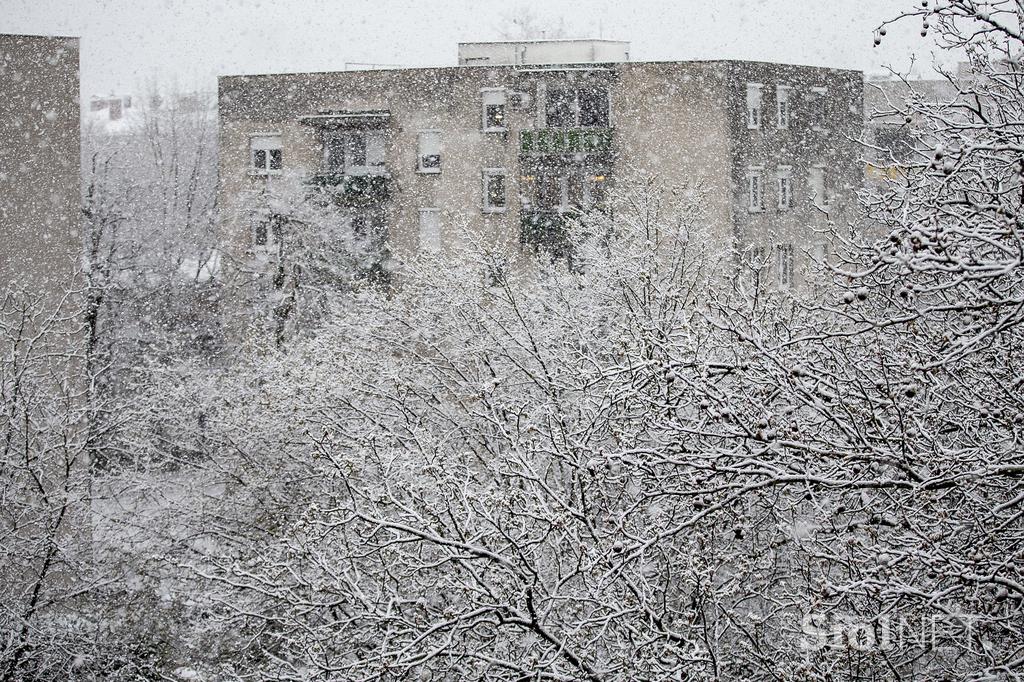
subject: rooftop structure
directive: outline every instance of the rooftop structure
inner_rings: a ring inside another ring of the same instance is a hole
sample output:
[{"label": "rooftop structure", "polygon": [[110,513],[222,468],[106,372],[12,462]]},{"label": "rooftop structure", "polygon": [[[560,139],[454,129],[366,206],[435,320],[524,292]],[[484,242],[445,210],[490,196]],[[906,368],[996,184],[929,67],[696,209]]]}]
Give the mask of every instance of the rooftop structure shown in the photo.
[{"label": "rooftop structure", "polygon": [[630,61],[630,44],[626,42],[590,39],[580,40],[552,39],[554,40],[532,40],[516,41],[459,43],[458,48],[458,64],[464,66],[510,65],[545,65],[568,64],[620,63]]}]

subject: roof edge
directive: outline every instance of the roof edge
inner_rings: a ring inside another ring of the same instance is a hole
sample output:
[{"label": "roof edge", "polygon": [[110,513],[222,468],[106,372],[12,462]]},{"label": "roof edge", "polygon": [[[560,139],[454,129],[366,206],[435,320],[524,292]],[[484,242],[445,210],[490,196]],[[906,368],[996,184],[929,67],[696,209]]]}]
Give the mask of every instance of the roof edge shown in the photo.
[{"label": "roof edge", "polygon": [[[495,64],[485,65],[449,65],[421,66],[375,69],[333,70],[266,73],[243,73],[218,75],[218,80],[244,78],[264,78],[294,76],[306,76],[336,74],[347,74],[421,71],[507,69],[520,71],[533,66],[586,66],[592,63],[580,63],[576,64],[538,65]],[[710,59],[706,60],[661,60],[610,62],[594,62],[593,65],[608,66],[608,65],[632,68],[640,66],[673,65],[758,64],[763,65],[864,74],[863,70],[847,68],[820,66],[782,62],[774,62],[751,60],[723,59]]]}]

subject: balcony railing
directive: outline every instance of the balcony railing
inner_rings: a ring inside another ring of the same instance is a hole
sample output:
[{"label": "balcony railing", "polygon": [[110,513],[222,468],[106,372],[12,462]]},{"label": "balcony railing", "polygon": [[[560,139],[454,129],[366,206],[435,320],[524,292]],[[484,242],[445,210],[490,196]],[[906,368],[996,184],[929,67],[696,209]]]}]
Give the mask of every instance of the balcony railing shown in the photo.
[{"label": "balcony railing", "polygon": [[612,152],[615,131],[611,128],[582,128],[560,129],[545,129],[523,130],[520,134],[520,150],[522,155],[585,154]]},{"label": "balcony railing", "polygon": [[346,205],[364,205],[375,204],[387,201],[390,196],[390,177],[385,174],[368,174],[356,175],[335,171],[319,171],[307,180],[307,184],[332,196],[336,202]]}]

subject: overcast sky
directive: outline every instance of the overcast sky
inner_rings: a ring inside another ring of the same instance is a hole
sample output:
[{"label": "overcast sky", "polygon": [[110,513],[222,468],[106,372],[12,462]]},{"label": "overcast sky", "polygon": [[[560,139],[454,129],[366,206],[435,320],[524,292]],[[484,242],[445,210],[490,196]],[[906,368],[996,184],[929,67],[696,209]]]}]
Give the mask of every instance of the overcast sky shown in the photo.
[{"label": "overcast sky", "polygon": [[600,37],[631,41],[634,60],[673,60],[736,58],[862,69],[873,72],[888,64],[906,69],[913,54],[921,62],[930,62],[934,47],[919,36],[919,27],[911,23],[891,31],[880,49],[872,48],[872,29],[912,3],[908,0],[597,0],[592,2],[481,0],[0,0],[0,33],[62,34],[80,36],[83,94],[138,92],[154,76],[164,83],[176,81],[184,88],[214,88],[217,74],[341,70],[347,62],[426,66],[455,64],[457,42],[496,39],[508,13],[522,7],[554,23],[561,17],[574,37]]}]

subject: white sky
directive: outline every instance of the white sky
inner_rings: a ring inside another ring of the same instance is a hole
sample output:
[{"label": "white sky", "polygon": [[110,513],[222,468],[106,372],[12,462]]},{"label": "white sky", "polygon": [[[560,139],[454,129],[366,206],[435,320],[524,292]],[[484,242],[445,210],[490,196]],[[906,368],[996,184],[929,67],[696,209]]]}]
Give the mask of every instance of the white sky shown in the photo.
[{"label": "white sky", "polygon": [[935,47],[917,33],[920,27],[911,22],[890,31],[881,48],[872,48],[872,30],[881,22],[913,4],[910,0],[597,0],[590,2],[559,0],[54,0],[0,0],[0,33],[62,34],[81,37],[82,88],[84,95],[110,92],[139,93],[154,76],[162,83],[177,82],[182,88],[214,88],[217,74],[341,70],[347,61],[423,66],[455,64],[457,42],[497,39],[503,16],[516,7],[526,7],[541,18],[564,19],[574,37],[598,37],[631,41],[634,60],[674,60],[734,58],[854,68],[875,72],[887,63],[905,70],[916,53],[919,64],[930,63]]}]

